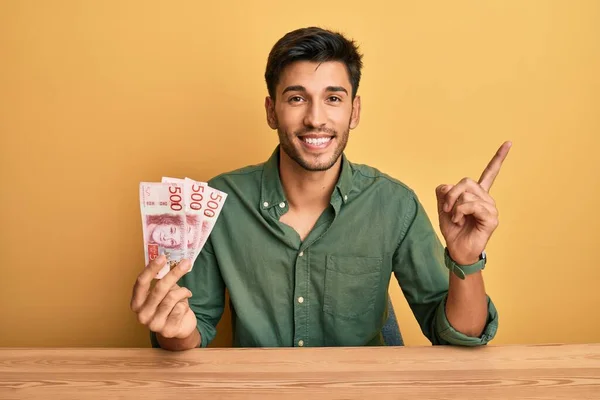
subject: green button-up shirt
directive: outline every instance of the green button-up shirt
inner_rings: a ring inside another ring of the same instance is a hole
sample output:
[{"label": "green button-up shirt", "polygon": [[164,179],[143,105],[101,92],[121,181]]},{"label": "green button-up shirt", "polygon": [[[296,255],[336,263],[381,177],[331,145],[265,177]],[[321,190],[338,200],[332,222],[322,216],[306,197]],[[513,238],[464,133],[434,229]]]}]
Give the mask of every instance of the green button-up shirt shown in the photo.
[{"label": "green button-up shirt", "polygon": [[288,204],[279,176],[279,146],[267,162],[220,175],[209,181],[209,185],[229,194],[224,207],[209,239],[190,272],[178,282],[194,293],[189,302],[197,318],[202,347],[206,347],[215,336],[217,323],[223,313],[225,288],[229,292],[231,308],[234,346],[248,347],[305,346],[344,346],[383,345],[382,328],[387,317],[388,285],[393,272],[425,336],[434,344],[480,345],[487,343],[495,334],[498,322],[497,311],[488,297],[488,321],[482,337],[469,337],[453,329],[445,315],[445,303],[449,282],[449,272],[444,263],[444,249],[415,193],[405,185],[371,167],[350,163],[343,155],[341,173],[328,206],[303,242],[296,231],[278,219],[288,211]]}]

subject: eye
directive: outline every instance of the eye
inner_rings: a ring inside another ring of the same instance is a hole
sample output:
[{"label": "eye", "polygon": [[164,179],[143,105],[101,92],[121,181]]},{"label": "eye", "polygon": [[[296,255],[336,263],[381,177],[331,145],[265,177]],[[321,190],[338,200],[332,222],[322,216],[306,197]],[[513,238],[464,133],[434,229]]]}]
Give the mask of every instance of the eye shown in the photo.
[{"label": "eye", "polygon": [[170,229],[170,233],[173,234],[175,234],[175,227],[172,226]]},{"label": "eye", "polygon": [[303,101],[302,97],[298,96],[293,96],[288,99],[288,102],[293,103],[299,102]]},{"label": "eye", "polygon": [[327,99],[331,102],[340,102],[343,100],[340,97],[336,96],[331,96]]}]

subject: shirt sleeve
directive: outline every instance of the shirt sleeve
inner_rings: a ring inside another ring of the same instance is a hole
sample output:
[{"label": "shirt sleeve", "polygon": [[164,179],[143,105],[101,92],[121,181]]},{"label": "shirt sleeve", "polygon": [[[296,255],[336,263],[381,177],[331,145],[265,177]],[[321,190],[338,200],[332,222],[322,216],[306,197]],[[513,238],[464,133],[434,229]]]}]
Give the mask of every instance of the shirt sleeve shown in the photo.
[{"label": "shirt sleeve", "polygon": [[444,263],[444,249],[423,207],[417,198],[413,196],[407,201],[405,218],[402,229],[401,240],[393,256],[393,268],[394,274],[406,299],[418,322],[423,333],[433,345],[453,345],[474,346],[487,344],[495,336],[498,324],[498,314],[492,301],[488,296],[488,319],[482,337],[470,337],[455,330],[448,321],[445,311],[445,306],[449,284],[449,272]]},{"label": "shirt sleeve", "polygon": [[[197,320],[197,328],[201,336],[201,347],[205,347],[213,340],[216,335],[216,326],[220,319],[223,313],[225,301],[225,285],[221,275],[217,259],[214,253],[210,236],[194,264],[193,269],[182,277],[178,283],[180,286],[188,288],[192,293],[192,297],[188,300],[191,308],[195,315]],[[155,334],[151,332],[151,341],[152,347],[160,347]]]}]

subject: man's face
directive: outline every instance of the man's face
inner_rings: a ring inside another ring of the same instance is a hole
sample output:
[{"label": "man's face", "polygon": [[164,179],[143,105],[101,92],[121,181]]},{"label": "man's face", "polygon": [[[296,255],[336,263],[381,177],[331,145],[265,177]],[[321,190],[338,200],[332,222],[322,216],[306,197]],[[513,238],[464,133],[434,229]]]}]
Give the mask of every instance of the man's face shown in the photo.
[{"label": "man's face", "polygon": [[339,158],[346,146],[350,130],[358,125],[360,110],[360,100],[358,96],[352,101],[352,89],[348,73],[344,64],[340,62],[330,62],[320,63],[305,61],[300,61],[289,65],[283,71],[276,89],[276,101],[268,97],[265,103],[269,125],[278,131],[281,148],[289,157],[307,171],[323,171],[332,167]]}]

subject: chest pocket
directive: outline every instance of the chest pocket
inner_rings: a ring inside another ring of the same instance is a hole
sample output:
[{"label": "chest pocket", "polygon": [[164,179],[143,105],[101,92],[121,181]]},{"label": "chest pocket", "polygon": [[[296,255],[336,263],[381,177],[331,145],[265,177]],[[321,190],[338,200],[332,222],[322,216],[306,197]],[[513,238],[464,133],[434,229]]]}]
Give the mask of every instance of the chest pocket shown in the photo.
[{"label": "chest pocket", "polygon": [[332,315],[350,319],[354,319],[369,312],[374,310],[376,298],[380,283],[382,257],[367,257],[337,256],[331,255],[327,257],[325,281],[323,311]]}]

